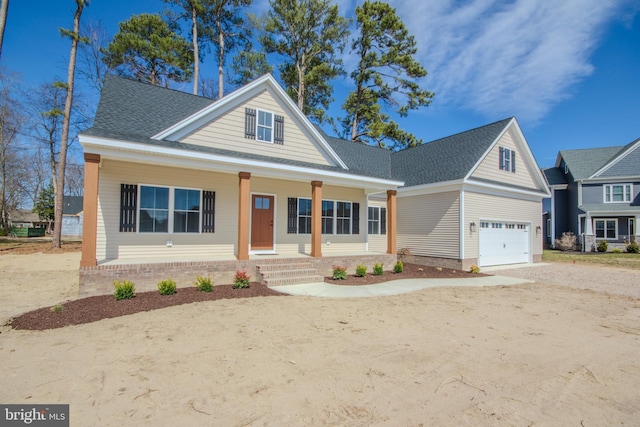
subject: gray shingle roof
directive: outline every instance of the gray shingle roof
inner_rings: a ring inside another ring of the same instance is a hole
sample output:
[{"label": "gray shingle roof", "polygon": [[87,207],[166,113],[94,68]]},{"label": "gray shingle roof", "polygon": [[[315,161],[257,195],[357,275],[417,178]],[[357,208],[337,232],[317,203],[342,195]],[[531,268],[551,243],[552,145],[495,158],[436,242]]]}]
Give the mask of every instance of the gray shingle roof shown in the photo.
[{"label": "gray shingle roof", "polygon": [[549,185],[557,185],[568,184],[566,176],[561,168],[557,167],[553,167],[551,168],[547,168],[542,170],[542,171],[546,178]]},{"label": "gray shingle roof", "polygon": [[455,180],[464,178],[487,150],[505,129],[512,119],[508,118],[497,122],[411,148],[393,153],[391,159],[391,164],[394,178],[405,182],[405,186],[410,186]]},{"label": "gray shingle roof", "polygon": [[559,155],[563,158],[575,180],[587,179],[612,159],[619,154],[624,147],[618,146],[610,147],[572,150],[561,150]]},{"label": "gray shingle roof", "polygon": [[76,215],[83,211],[83,196],[64,196],[63,205],[63,214],[68,215]]}]

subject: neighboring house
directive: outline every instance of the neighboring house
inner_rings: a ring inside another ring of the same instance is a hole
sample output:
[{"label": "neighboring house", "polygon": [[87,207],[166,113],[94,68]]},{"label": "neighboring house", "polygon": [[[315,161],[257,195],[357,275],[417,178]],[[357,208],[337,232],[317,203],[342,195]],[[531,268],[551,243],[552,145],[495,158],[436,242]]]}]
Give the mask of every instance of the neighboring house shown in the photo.
[{"label": "neighboring house", "polygon": [[83,218],[83,196],[64,196],[63,207],[63,213],[61,233],[63,238],[68,239],[76,239],[81,240],[82,236]]},{"label": "neighboring house", "polygon": [[328,275],[335,264],[351,268],[361,262],[383,262],[391,269],[398,248],[404,248],[424,263],[445,262],[462,269],[476,263],[483,265],[539,261],[542,244],[540,211],[542,198],[549,196],[546,184],[515,119],[509,119],[415,148],[396,152],[330,137],[309,122],[271,75],[266,75],[217,101],[112,76],[106,78],[93,126],[78,136],[85,152],[84,220],[80,286],[90,292],[106,292],[114,277],[150,282],[164,276],[208,274],[226,282],[238,268],[259,276],[279,262],[289,268],[300,259],[320,275]]},{"label": "neighboring house", "polygon": [[632,239],[639,240],[638,222],[640,217],[640,138],[625,146],[559,151],[555,167],[543,170],[552,192],[547,214],[547,243],[553,246],[554,240],[561,237],[563,232],[572,232],[576,235],[586,251],[593,251],[597,241],[604,240],[616,246],[621,246]]},{"label": "neighboring house", "polygon": [[22,228],[47,228],[48,222],[40,220],[39,216],[31,210],[17,209],[18,210],[9,211],[9,222],[11,227]]}]

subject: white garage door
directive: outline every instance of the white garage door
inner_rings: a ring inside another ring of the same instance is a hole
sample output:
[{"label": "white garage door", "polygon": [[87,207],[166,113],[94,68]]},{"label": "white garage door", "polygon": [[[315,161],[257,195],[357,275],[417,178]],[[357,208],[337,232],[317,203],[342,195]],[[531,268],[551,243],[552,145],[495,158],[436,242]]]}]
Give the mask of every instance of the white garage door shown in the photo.
[{"label": "white garage door", "polygon": [[478,266],[486,266],[521,263],[527,263],[530,259],[529,255],[530,239],[529,224],[513,222],[487,221],[480,222],[479,241],[479,253]]}]

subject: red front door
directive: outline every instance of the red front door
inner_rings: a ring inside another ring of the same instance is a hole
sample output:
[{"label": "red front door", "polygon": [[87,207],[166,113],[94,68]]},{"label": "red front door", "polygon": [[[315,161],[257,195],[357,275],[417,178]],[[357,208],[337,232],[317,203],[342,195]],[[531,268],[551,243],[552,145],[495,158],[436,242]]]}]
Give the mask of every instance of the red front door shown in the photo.
[{"label": "red front door", "polygon": [[274,211],[274,196],[252,195],[252,214],[251,237],[251,250],[273,250]]}]

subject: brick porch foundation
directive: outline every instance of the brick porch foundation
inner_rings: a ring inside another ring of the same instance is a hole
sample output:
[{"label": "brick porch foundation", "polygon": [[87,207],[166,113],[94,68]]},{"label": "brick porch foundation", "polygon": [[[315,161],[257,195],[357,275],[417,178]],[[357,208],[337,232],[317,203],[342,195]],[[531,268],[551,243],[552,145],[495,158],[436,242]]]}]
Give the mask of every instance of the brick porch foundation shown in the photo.
[{"label": "brick porch foundation", "polygon": [[384,264],[385,270],[391,270],[397,259],[396,254],[375,254],[332,256],[317,258],[274,258],[220,261],[176,262],[133,264],[114,264],[80,267],[79,274],[79,291],[80,297],[108,294],[113,292],[113,282],[127,280],[134,283],[138,292],[153,291],[157,290],[157,283],[165,279],[171,278],[176,281],[178,288],[194,286],[196,276],[210,276],[213,280],[215,285],[232,284],[236,270],[246,270],[251,276],[251,281],[259,281],[260,277],[256,266],[277,263],[298,262],[302,259],[313,264],[319,274],[323,276],[331,276],[333,271],[333,266],[339,265],[346,267],[349,274],[354,274],[356,265],[363,263],[368,267],[368,271],[372,271],[375,262]]}]

